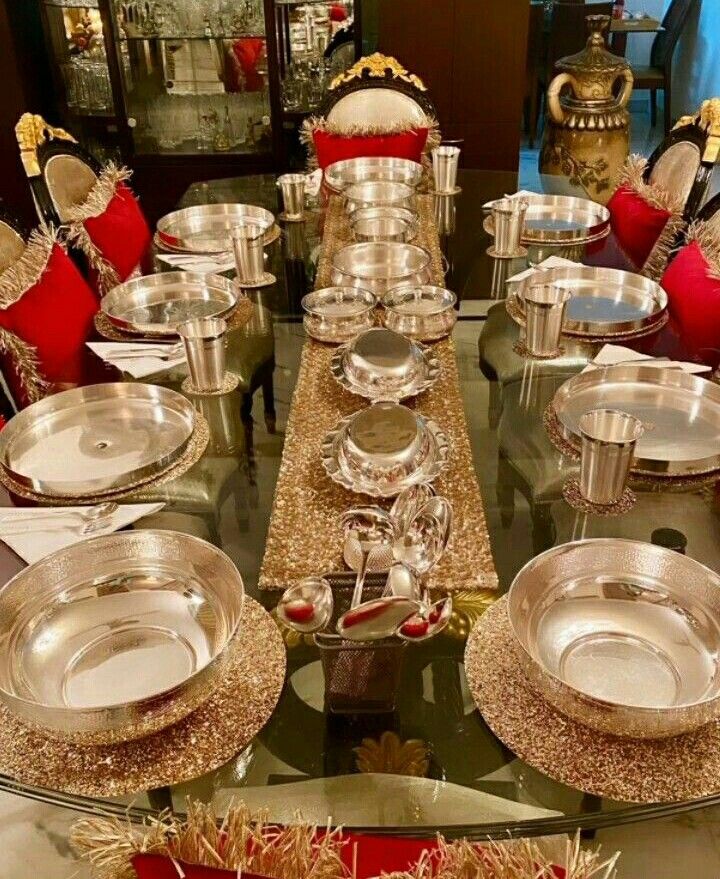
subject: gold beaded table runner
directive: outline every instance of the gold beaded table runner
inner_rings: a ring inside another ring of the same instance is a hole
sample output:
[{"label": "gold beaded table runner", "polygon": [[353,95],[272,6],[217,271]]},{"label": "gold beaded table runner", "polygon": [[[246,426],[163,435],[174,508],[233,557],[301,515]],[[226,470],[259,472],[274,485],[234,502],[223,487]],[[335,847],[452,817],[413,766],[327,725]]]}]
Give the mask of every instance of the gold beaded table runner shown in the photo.
[{"label": "gold beaded table runner", "polygon": [[[342,511],[369,501],[366,497],[352,493],[330,479],[321,465],[322,438],[343,418],[367,406],[367,401],[345,390],[332,377],[329,364],[336,348],[308,339],[304,346],[299,373],[287,425],[284,447],[259,583],[262,589],[284,588],[304,577],[343,569],[342,552],[343,535],[338,520]],[[454,514],[453,535],[449,548],[428,579],[430,587],[446,591],[497,588],[497,579],[480,490],[476,478],[452,339],[445,339],[432,346],[441,364],[441,375],[434,386],[404,404],[436,422],[448,437],[451,451],[448,465],[434,481],[435,489],[452,503]],[[316,288],[329,287],[332,255],[351,241],[349,224],[340,199],[332,196],[327,213]],[[432,197],[422,195],[418,197],[420,221],[417,243],[431,252],[434,284],[443,285],[442,259],[432,209]],[[388,508],[389,501],[379,502]]]}]

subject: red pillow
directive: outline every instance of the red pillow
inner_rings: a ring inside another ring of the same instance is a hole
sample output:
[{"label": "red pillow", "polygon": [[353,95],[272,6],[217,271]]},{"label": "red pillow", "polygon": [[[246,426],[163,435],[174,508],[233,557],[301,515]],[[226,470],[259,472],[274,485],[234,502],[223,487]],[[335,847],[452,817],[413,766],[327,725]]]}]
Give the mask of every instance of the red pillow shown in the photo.
[{"label": "red pillow", "polygon": [[639,194],[626,184],[622,184],[614,193],[607,205],[610,212],[611,228],[619,244],[638,270],[645,265],[672,215],[669,210],[652,206]]},{"label": "red pillow", "polygon": [[668,294],[669,310],[677,325],[684,345],[692,357],[714,366],[720,364],[720,277],[715,276],[698,240],[692,240],[680,250],[663,275],[661,284]]},{"label": "red pillow", "polygon": [[312,134],[318,165],[323,170],[332,163],[342,160],[368,156],[377,156],[403,158],[420,163],[429,132],[428,128],[421,127],[404,132],[382,135],[350,136],[330,133],[321,129],[314,130]]},{"label": "red pillow", "polygon": [[[3,331],[3,370],[10,389],[20,407],[27,405],[40,395],[32,389],[32,376],[36,371],[40,380],[50,383],[60,382],[77,383],[80,379],[83,348],[93,326],[93,317],[98,310],[97,298],[70,258],[56,242],[43,255],[47,260],[35,282],[21,292],[15,301],[6,308],[0,310],[0,327]],[[42,239],[39,235],[30,240],[26,254],[35,248],[36,256],[41,252]],[[28,354],[37,361],[34,365],[29,362]],[[29,346],[31,351],[22,352],[18,349]],[[3,274],[8,275],[12,267]]]}]

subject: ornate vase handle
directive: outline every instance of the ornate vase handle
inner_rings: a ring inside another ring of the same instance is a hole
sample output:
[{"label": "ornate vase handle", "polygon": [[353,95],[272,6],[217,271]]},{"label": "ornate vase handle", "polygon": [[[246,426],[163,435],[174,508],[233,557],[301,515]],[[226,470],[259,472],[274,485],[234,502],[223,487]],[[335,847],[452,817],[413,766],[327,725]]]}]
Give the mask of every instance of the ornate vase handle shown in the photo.
[{"label": "ornate vase handle", "polygon": [[622,73],[623,84],[621,92],[618,99],[618,105],[622,108],[626,106],[629,101],[633,90],[634,78],[631,68],[625,68]]},{"label": "ornate vase handle", "polygon": [[575,92],[577,83],[571,74],[564,72],[554,77],[548,88],[547,95],[547,101],[548,113],[553,122],[559,125],[563,125],[565,115],[559,100],[560,92],[565,85],[570,85]]}]

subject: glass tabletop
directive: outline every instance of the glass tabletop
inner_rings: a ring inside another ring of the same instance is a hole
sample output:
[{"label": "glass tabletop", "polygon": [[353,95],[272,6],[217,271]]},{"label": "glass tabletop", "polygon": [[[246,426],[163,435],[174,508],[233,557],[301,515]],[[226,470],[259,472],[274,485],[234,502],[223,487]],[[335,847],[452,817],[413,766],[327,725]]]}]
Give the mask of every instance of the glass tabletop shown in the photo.
[{"label": "glass tabletop", "polygon": [[[459,320],[454,331],[460,377],[476,470],[501,587],[498,592],[457,593],[450,627],[441,635],[406,652],[397,704],[392,714],[334,715],[325,712],[323,676],[318,648],[285,629],[288,675],[274,715],[248,747],[223,766],[191,781],[129,797],[99,800],[31,786],[0,776],[0,789],[83,811],[100,810],[139,816],[171,806],[181,813],[187,796],[213,802],[220,814],[232,798],[268,809],[271,820],[291,822],[297,809],[310,821],[337,823],[384,833],[483,837],[553,833],[657,817],[720,801],[720,796],[682,803],[639,805],[600,799],[551,780],[516,757],[486,726],[467,689],[462,662],[467,635],[489,604],[506,589],[521,566],[541,550],[580,537],[612,536],[650,540],[654,530],[671,527],[685,536],[688,554],[716,570],[720,569],[719,498],[716,488],[637,489],[638,504],[623,516],[603,518],[578,514],[562,500],[561,490],[574,465],[557,452],[544,431],[542,414],[560,384],[584,367],[600,346],[569,341],[562,356],[552,361],[527,361],[512,350],[519,331],[505,309],[506,278],[540,256],[535,253],[520,261],[494,261],[485,252],[491,240],[482,229],[482,203],[517,188],[514,174],[464,171],[459,180],[463,192],[438,206],[443,251],[448,261],[447,283],[459,297]],[[258,591],[257,584],[283,446],[283,437],[304,341],[299,300],[312,286],[321,238],[323,210],[311,209],[305,223],[284,225],[282,239],[268,247],[268,268],[278,279],[274,286],[249,292],[255,307],[249,324],[230,333],[227,366],[241,376],[240,389],[224,396],[191,398],[210,423],[211,441],[200,461],[185,474],[155,491],[164,508],[141,522],[142,527],[175,529],[200,536],[221,547],[237,564],[249,592],[272,612],[279,593]],[[260,176],[195,184],[180,205],[230,201],[257,204],[278,212],[275,178]],[[678,355],[680,341],[664,330],[637,343],[648,353]],[[88,352],[84,383],[118,379],[120,374]],[[599,254],[572,253],[573,258],[609,265],[624,264],[610,239]],[[24,565],[5,545],[0,545],[0,583],[5,581]],[[169,370],[144,380],[179,390],[185,373]]]}]

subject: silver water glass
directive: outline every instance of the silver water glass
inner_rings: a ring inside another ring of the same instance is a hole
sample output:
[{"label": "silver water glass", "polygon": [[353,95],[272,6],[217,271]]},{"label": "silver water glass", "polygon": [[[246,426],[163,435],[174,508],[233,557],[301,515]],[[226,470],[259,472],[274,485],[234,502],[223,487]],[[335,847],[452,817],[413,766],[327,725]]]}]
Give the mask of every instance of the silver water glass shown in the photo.
[{"label": "silver water glass", "polygon": [[459,162],[460,148],[455,146],[440,146],[432,151],[432,159],[435,184],[435,192],[439,194],[453,194],[456,190],[456,185]]},{"label": "silver water glass", "polygon": [[290,221],[302,221],[304,215],[304,211],[306,180],[305,175],[300,173],[288,173],[280,176],[277,181],[277,186],[281,190],[283,202],[283,219]]},{"label": "silver water glass", "polygon": [[636,445],[644,430],[642,422],[633,415],[618,410],[597,409],[586,412],[580,419],[579,424],[582,443],[580,478],[580,492],[583,498],[592,503],[600,505],[609,505],[621,500],[625,488]]},{"label": "silver water glass", "polygon": [[262,281],[265,273],[264,264],[264,238],[265,230],[261,225],[246,223],[234,227],[231,231],[232,244],[235,258],[237,276],[239,284],[256,284]]},{"label": "silver water glass", "polygon": [[501,258],[511,258],[526,254],[521,244],[528,204],[526,199],[516,198],[518,199],[501,199],[495,202],[492,207],[494,238],[493,256]]},{"label": "silver water glass", "polygon": [[553,284],[532,285],[524,294],[526,321],[526,347],[530,356],[545,357],[556,356],[559,352],[559,342],[562,331],[566,306],[571,296],[570,292]]},{"label": "silver water glass", "polygon": [[225,334],[227,330],[227,322],[219,318],[194,318],[178,325],[177,331],[183,340],[192,385],[194,390],[201,393],[214,393],[222,389],[225,373]]}]

